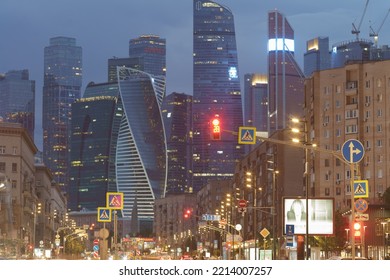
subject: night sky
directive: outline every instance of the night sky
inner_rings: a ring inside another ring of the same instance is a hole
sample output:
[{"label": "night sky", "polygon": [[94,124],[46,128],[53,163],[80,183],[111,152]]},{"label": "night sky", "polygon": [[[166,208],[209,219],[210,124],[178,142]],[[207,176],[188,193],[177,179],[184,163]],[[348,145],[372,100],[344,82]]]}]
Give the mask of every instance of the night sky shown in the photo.
[{"label": "night sky", "polygon": [[[128,40],[144,34],[154,34],[166,39],[167,43],[167,93],[176,92],[192,93],[192,27],[193,21],[192,0],[38,0],[0,0],[0,74],[12,70],[28,69],[32,80],[36,80],[36,104],[37,110],[36,139],[37,145],[41,150],[41,107],[43,76],[43,48],[49,45],[49,38],[57,36],[67,36],[76,38],[78,46],[83,47],[83,90],[90,81],[98,83],[107,81],[107,59],[113,57],[126,57],[128,53]],[[330,45],[357,38],[351,32],[353,23],[358,27],[367,0],[328,0],[324,1],[302,0],[221,0],[216,2],[229,7],[234,13],[239,64],[239,74],[241,78],[247,73],[266,73],[267,29],[267,12],[276,9],[285,15],[295,32],[295,58],[303,69],[303,55],[307,40],[320,36],[329,36]],[[370,24],[376,32],[390,7],[390,0],[371,0],[361,26],[360,38],[369,39]],[[390,44],[390,16],[388,16],[379,34],[379,45]]]}]

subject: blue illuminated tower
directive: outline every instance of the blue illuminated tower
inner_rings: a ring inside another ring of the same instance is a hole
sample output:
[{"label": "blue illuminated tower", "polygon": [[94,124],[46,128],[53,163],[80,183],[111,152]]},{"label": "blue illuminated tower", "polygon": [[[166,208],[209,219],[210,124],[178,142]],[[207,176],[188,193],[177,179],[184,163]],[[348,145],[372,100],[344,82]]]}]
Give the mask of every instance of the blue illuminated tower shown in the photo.
[{"label": "blue illuminated tower", "polygon": [[43,112],[42,116],[43,126],[43,155],[44,163],[52,172],[54,179],[65,193],[68,191],[68,171],[70,130],[71,114],[71,104],[76,100],[81,97],[82,75],[82,48],[76,45],[76,39],[67,37],[56,37],[50,39],[50,45],[44,48],[44,74],[43,97]]},{"label": "blue illuminated tower", "polygon": [[135,217],[133,212],[136,208],[140,230],[144,235],[152,232],[154,213],[153,207],[155,198],[164,197],[167,177],[167,151],[165,137],[165,133],[161,111],[162,102],[165,91],[165,78],[161,76],[153,76],[145,72],[121,66],[118,70],[120,97],[122,101],[124,110],[118,133],[116,156],[116,179],[117,191],[124,193],[124,208],[121,212],[122,217],[127,218]]},{"label": "blue illuminated tower", "polygon": [[[197,191],[206,184],[209,179],[226,179],[232,177],[237,160],[242,156],[243,150],[237,143],[237,135],[233,135],[243,123],[242,106],[237,52],[233,14],[230,9],[215,2],[204,0],[194,0],[193,51],[193,149],[192,153],[193,159],[193,190]],[[211,140],[210,122],[216,115],[220,119],[222,132],[220,140]]]}]

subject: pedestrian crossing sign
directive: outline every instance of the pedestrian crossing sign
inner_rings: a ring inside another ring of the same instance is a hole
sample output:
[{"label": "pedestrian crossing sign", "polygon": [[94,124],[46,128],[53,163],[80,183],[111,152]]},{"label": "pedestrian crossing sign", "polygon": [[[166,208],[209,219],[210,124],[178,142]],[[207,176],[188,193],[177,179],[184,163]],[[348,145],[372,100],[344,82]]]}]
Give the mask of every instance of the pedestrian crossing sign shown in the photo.
[{"label": "pedestrian crossing sign", "polygon": [[107,207],[111,209],[123,209],[123,193],[119,192],[107,192],[106,203],[106,207]]},{"label": "pedestrian crossing sign", "polygon": [[241,144],[255,144],[256,142],[256,128],[254,127],[239,127],[238,139],[238,143]]},{"label": "pedestrian crossing sign", "polygon": [[355,180],[354,183],[354,197],[357,198],[368,198],[369,194],[368,189],[368,180]]},{"label": "pedestrian crossing sign", "polygon": [[111,222],[111,209],[106,207],[98,207],[98,216],[97,218],[98,222]]}]

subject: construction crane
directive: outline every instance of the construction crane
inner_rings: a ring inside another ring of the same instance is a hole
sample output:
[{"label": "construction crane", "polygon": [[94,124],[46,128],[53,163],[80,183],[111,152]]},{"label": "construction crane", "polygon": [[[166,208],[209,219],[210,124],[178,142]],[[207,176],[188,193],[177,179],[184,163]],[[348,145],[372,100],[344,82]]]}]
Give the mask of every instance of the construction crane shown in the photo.
[{"label": "construction crane", "polygon": [[390,12],[390,8],[389,8],[385,16],[376,32],[373,29],[371,25],[370,26],[370,31],[369,36],[374,38],[375,47],[377,47],[378,41],[378,35],[381,29],[384,24],[384,23]]},{"label": "construction crane", "polygon": [[361,18],[359,24],[357,28],[356,27],[354,23],[352,23],[353,30],[352,31],[351,30],[352,34],[356,34],[356,40],[360,39],[359,38],[360,28],[364,17],[366,12],[369,1],[370,0],[367,0],[365,6],[362,17]]}]

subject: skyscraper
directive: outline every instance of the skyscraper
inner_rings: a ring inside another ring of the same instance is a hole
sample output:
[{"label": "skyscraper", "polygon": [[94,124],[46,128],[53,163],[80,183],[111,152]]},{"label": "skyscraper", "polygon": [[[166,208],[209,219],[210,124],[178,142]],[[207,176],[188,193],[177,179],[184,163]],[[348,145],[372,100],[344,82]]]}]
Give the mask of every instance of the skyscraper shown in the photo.
[{"label": "skyscraper", "polygon": [[[230,9],[212,1],[202,0],[194,0],[193,5],[194,16],[193,37],[193,166],[193,187],[195,192],[205,185],[209,179],[227,179],[233,177],[235,165],[243,153],[243,149],[237,144],[237,135],[233,135],[232,132],[238,132],[239,128],[243,123],[242,106],[237,52],[233,14]],[[212,140],[211,121],[214,117],[220,118],[221,126],[221,140]]]},{"label": "skyscraper", "polygon": [[283,14],[275,10],[268,13],[268,75],[269,91],[268,98],[269,104],[268,121],[269,133],[285,128],[290,117],[303,115],[302,109],[304,97],[303,87],[304,79],[304,75],[294,57],[294,31]]},{"label": "skyscraper", "polygon": [[140,231],[143,236],[150,234],[153,229],[153,221],[154,217],[153,204],[155,199],[163,197],[165,193],[167,170],[167,157],[164,126],[161,111],[162,102],[165,91],[165,79],[153,76],[145,72],[121,66],[118,70],[120,97],[123,103],[124,113],[119,129],[116,156],[116,175],[117,191],[124,193],[124,208],[121,213],[124,218],[138,217]]},{"label": "skyscraper", "polygon": [[35,105],[35,81],[29,79],[29,72],[26,68],[25,70],[17,70],[9,71],[4,74],[0,74],[0,116],[4,121],[22,124],[24,128],[26,128],[29,133],[31,138],[34,139]]},{"label": "skyscraper", "polygon": [[347,62],[353,63],[360,61],[369,61],[371,58],[371,49],[374,43],[370,40],[358,39],[353,40],[339,43],[332,46],[331,59],[331,68],[343,67]]},{"label": "skyscraper", "polygon": [[329,37],[318,37],[307,41],[306,46],[306,51],[304,54],[304,73],[307,78],[315,71],[325,70],[330,68],[330,60],[329,41]]},{"label": "skyscraper", "polygon": [[95,210],[99,207],[106,207],[106,194],[109,190],[110,182],[116,179],[111,174],[113,168],[112,163],[115,162],[115,154],[111,150],[116,148],[116,141],[118,130],[116,123],[119,123],[122,117],[122,109],[118,100],[119,91],[117,83],[112,83],[96,84],[90,83],[85,90],[84,96],[76,101],[72,105],[71,137],[70,166],[69,195],[68,208],[74,211],[79,211],[83,209]]},{"label": "skyscraper", "polygon": [[82,76],[82,48],[76,45],[76,39],[67,37],[55,37],[50,39],[50,45],[44,48],[44,74],[43,97],[43,152],[44,164],[52,171],[54,179],[63,191],[67,192],[68,178],[68,162],[69,158],[68,153],[69,147],[71,112],[71,104],[81,96]]},{"label": "skyscraper", "polygon": [[[268,86],[267,75],[261,74],[245,74],[244,79],[244,84],[243,105],[244,125],[247,126],[256,127],[256,132],[263,132],[265,137],[268,132],[267,122],[268,116]],[[246,145],[245,150],[247,152],[255,148],[254,145]]]},{"label": "skyscraper", "polygon": [[155,35],[143,35],[137,38],[130,39],[129,44],[129,58],[142,58],[142,62],[141,65],[143,66],[140,70],[156,76],[165,76],[166,68],[166,40]]},{"label": "skyscraper", "polygon": [[192,96],[182,93],[175,93],[175,92],[166,96],[163,101],[162,113],[164,118],[164,125],[166,132],[166,136],[168,156],[168,169],[166,194],[170,194],[187,193],[192,192],[192,175],[190,167],[192,159],[191,152],[191,147],[192,139],[191,135],[192,113]]}]

